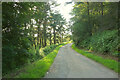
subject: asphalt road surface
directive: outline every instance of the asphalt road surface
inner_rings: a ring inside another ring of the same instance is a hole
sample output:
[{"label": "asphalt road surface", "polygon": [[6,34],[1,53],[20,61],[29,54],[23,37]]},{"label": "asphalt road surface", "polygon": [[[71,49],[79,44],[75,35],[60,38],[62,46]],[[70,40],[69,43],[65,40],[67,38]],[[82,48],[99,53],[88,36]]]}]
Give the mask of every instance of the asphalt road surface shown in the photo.
[{"label": "asphalt road surface", "polygon": [[70,43],[66,45],[62,47],[61,47],[52,65],[50,68],[50,69],[46,74],[44,78],[118,78],[118,74],[111,70],[103,66],[103,65],[96,62],[80,54],[75,51],[70,47],[73,44],[71,43]]}]

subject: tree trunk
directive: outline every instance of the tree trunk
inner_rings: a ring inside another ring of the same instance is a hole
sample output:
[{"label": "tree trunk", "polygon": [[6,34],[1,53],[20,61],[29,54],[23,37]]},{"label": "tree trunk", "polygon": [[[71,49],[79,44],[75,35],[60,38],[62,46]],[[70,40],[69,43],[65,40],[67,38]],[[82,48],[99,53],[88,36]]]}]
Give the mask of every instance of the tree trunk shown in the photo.
[{"label": "tree trunk", "polygon": [[56,36],[55,29],[55,25],[54,28],[54,33],[53,31],[54,37],[54,44],[56,44]]},{"label": "tree trunk", "polygon": [[37,44],[39,45],[39,49],[41,46],[41,38],[42,34],[41,36],[41,30],[40,26],[41,26],[42,21],[43,20],[39,21],[38,28],[38,34],[37,41],[38,39]]},{"label": "tree trunk", "polygon": [[56,44],[56,35],[55,31],[55,26],[53,26],[54,28],[53,28],[54,40],[54,44]]},{"label": "tree trunk", "polygon": [[43,25],[43,29],[44,41],[44,47],[47,45],[46,40],[47,36],[46,31],[46,20],[45,20]]},{"label": "tree trunk", "polygon": [[42,47],[44,47],[44,40],[42,35]]},{"label": "tree trunk", "polygon": [[50,46],[52,43],[51,36],[52,38],[51,33],[50,31],[50,33]]},{"label": "tree trunk", "polygon": [[87,5],[88,11],[88,25],[89,33],[90,37],[92,34],[92,30],[90,29],[92,29],[90,24],[90,20],[89,9],[89,2],[87,2],[88,7]]},{"label": "tree trunk", "polygon": [[37,44],[40,45],[40,25],[38,25],[38,31],[37,35],[38,33],[37,40]]},{"label": "tree trunk", "polygon": [[42,47],[42,38],[40,36],[40,47]]},{"label": "tree trunk", "polygon": [[99,30],[100,31],[102,31],[103,27],[103,2],[101,2],[101,26]]},{"label": "tree trunk", "polygon": [[103,2],[101,2],[101,7],[102,15],[103,17]]},{"label": "tree trunk", "polygon": [[25,22],[24,24],[25,28],[25,37],[27,37],[27,27],[25,26],[27,26]]}]

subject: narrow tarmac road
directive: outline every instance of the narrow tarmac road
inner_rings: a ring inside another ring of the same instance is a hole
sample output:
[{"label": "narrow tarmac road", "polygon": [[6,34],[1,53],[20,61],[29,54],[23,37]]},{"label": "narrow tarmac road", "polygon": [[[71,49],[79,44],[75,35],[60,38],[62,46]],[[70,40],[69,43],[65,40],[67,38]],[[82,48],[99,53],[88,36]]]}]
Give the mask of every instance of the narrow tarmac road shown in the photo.
[{"label": "narrow tarmac road", "polygon": [[44,78],[118,78],[118,74],[111,70],[96,62],[76,52],[70,47],[73,44],[71,43],[70,43],[66,45],[62,47],[61,47],[52,65],[50,69],[46,74]]}]

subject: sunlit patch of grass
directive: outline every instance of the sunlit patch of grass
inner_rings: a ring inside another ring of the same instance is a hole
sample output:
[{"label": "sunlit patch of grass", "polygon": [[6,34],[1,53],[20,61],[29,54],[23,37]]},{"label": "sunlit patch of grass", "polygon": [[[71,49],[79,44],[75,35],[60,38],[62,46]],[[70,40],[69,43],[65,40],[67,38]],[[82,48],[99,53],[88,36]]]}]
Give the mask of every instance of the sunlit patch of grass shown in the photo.
[{"label": "sunlit patch of grass", "polygon": [[49,69],[54,60],[54,59],[56,56],[59,50],[59,48],[63,46],[64,45],[66,44],[62,44],[57,47],[50,53],[42,59],[38,61],[35,62],[29,66],[26,66],[25,68],[25,72],[21,72],[20,74],[15,77],[16,78],[40,78],[44,77],[45,74]]},{"label": "sunlit patch of grass", "polygon": [[79,49],[73,44],[72,43],[72,48],[77,52],[83,55],[96,61],[97,62],[98,62],[111,69],[115,71],[115,72],[119,72],[118,69],[118,62],[114,60],[101,57],[101,56],[94,55],[94,54],[86,52],[86,51]]}]

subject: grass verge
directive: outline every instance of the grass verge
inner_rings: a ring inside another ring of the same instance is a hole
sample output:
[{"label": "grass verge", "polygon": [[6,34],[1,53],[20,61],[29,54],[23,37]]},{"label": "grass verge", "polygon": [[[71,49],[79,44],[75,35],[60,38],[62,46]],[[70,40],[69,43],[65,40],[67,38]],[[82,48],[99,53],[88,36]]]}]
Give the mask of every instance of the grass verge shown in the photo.
[{"label": "grass verge", "polygon": [[114,60],[110,59],[107,59],[106,57],[106,59],[100,56],[95,55],[87,52],[78,48],[73,44],[72,45],[72,49],[73,49],[77,52],[83,55],[96,61],[97,62],[98,62],[111,69],[118,73],[119,72],[120,72],[118,69],[118,62]]},{"label": "grass verge", "polygon": [[15,78],[40,78],[44,77],[44,76],[49,69],[54,60],[54,59],[56,56],[60,48],[61,47],[66,44],[68,43],[63,43],[65,44],[62,44],[58,46],[50,53],[42,59],[38,61],[34,62],[34,63],[29,65],[24,68],[24,71],[23,71],[19,74],[14,77]]}]

